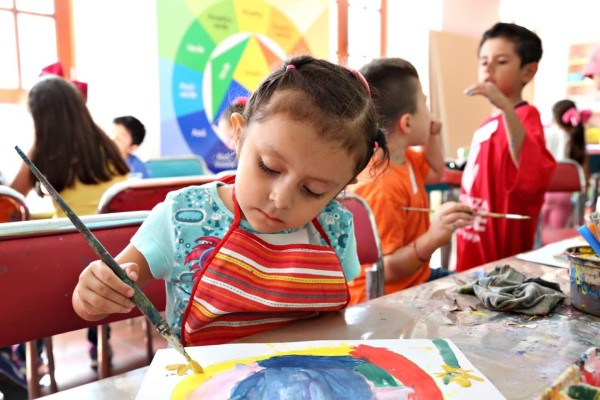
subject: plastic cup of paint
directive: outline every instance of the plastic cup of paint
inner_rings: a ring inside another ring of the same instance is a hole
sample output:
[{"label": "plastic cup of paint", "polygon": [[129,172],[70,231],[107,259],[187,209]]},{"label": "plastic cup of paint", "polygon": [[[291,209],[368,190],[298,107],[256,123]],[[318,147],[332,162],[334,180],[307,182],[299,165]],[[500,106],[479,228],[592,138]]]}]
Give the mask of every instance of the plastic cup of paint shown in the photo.
[{"label": "plastic cup of paint", "polygon": [[566,253],[569,260],[570,290],[571,304],[577,309],[585,313],[600,317],[600,259],[590,246],[575,246],[567,249]]}]

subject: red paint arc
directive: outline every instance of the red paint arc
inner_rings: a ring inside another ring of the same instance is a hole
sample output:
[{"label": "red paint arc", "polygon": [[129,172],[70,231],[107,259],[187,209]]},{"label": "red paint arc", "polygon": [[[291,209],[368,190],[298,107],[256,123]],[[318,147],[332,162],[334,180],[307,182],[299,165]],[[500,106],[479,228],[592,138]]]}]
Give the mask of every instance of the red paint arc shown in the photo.
[{"label": "red paint arc", "polygon": [[414,399],[421,400],[443,400],[443,396],[432,377],[411,361],[403,356],[383,348],[377,348],[366,345],[357,345],[350,354],[354,357],[366,359],[370,362],[385,370],[405,385],[415,390],[415,394]]}]

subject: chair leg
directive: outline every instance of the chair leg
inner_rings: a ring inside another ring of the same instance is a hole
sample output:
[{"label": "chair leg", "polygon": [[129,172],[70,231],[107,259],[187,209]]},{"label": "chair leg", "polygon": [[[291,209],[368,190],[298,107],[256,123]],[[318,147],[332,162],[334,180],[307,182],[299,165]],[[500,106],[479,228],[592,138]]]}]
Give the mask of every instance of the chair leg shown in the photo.
[{"label": "chair leg", "polygon": [[365,269],[366,289],[366,299],[369,300],[379,297],[383,296],[385,293],[385,277],[383,267],[383,263],[375,263],[369,268]]},{"label": "chair leg", "polygon": [[53,352],[52,337],[47,337],[43,339],[46,355],[48,362],[48,372],[50,379],[50,387],[51,393],[56,393],[58,390],[55,374],[55,365],[53,356]]},{"label": "chair leg", "polygon": [[28,391],[29,399],[34,399],[40,397],[41,393],[41,390],[39,382],[40,378],[38,372],[39,359],[37,345],[35,340],[26,343],[26,371]]},{"label": "chair leg", "polygon": [[108,327],[107,323],[102,325],[98,326],[98,352],[97,356],[98,360],[98,371],[99,379],[103,379],[110,376],[110,361],[108,341]]}]

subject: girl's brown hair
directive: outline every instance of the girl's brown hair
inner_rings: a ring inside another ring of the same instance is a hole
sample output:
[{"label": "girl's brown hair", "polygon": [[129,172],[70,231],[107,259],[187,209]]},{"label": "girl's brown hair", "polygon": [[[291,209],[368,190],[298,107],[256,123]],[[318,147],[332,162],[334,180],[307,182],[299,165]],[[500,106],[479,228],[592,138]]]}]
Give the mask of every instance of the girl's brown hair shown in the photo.
[{"label": "girl's brown hair", "polygon": [[[116,176],[128,174],[129,169],[115,144],[93,120],[82,94],[73,84],[58,76],[45,76],[29,90],[28,106],[33,119],[35,131],[35,140],[31,160],[48,179],[58,192],[75,185],[77,180],[85,184],[95,184],[108,181]],[[36,191],[42,196],[41,187],[36,184]],[[30,173],[31,182],[36,182],[34,175]]]},{"label": "girl's brown hair", "polygon": [[570,159],[577,161],[580,165],[584,165],[586,161],[586,157],[585,130],[582,122],[576,125],[572,125],[571,122],[564,122],[562,118],[565,113],[572,108],[577,109],[575,104],[573,101],[565,99],[566,100],[561,100],[554,104],[552,109],[554,121],[567,132],[569,133],[569,140],[567,144],[566,156]]},{"label": "girl's brown hair", "polygon": [[248,126],[255,121],[261,121],[279,113],[284,113],[294,119],[312,122],[324,139],[341,147],[356,156],[355,175],[362,171],[370,161],[376,147],[382,150],[377,158],[377,166],[388,161],[389,155],[384,134],[379,130],[374,104],[370,97],[367,84],[358,77],[357,72],[329,62],[308,56],[299,56],[286,61],[283,66],[269,75],[251,96],[244,110],[244,117]]}]

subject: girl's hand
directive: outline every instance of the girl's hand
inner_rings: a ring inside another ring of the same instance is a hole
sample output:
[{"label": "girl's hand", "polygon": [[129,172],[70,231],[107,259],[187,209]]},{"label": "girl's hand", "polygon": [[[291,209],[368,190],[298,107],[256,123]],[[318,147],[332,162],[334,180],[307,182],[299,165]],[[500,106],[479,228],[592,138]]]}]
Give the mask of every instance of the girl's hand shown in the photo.
[{"label": "girl's hand", "polygon": [[473,209],[461,203],[455,202],[445,202],[436,211],[431,221],[430,227],[428,231],[429,236],[437,243],[437,247],[441,247],[449,242],[455,230],[462,227],[472,224],[473,220]]},{"label": "girl's hand", "polygon": [[490,82],[483,82],[471,86],[464,91],[467,96],[481,95],[485,97],[496,107],[501,110],[512,107],[509,100],[498,88],[494,83]]},{"label": "girl's hand", "polygon": [[[98,260],[93,262],[80,274],[78,283],[74,291],[72,301],[74,309],[81,318],[91,321],[96,321],[105,318],[108,314],[117,313],[128,313],[135,307],[135,303],[130,299],[134,294],[134,289],[123,281],[104,263]],[[126,271],[128,277],[133,281],[137,281],[139,270],[139,266],[134,263],[128,263],[121,265]]]}]

